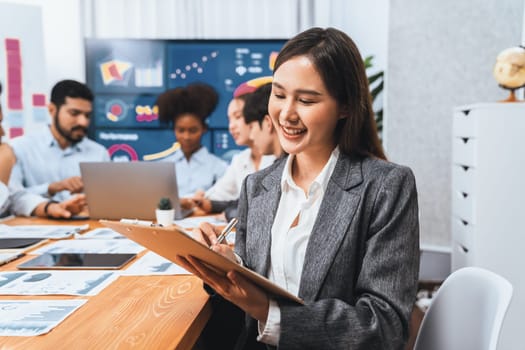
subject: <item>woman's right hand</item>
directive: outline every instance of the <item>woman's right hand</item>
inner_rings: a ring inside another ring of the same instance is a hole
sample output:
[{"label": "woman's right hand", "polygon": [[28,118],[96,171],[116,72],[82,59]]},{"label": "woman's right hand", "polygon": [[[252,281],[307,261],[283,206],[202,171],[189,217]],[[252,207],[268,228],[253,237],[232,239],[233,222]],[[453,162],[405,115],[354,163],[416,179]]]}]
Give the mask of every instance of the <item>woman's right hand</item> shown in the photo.
[{"label": "woman's right hand", "polygon": [[194,240],[195,239],[204,245],[210,247],[214,251],[235,262],[238,263],[237,259],[232,248],[227,243],[225,239],[223,244],[217,244],[217,237],[220,235],[221,231],[218,227],[205,222],[200,224],[198,228],[196,228],[192,231]]}]

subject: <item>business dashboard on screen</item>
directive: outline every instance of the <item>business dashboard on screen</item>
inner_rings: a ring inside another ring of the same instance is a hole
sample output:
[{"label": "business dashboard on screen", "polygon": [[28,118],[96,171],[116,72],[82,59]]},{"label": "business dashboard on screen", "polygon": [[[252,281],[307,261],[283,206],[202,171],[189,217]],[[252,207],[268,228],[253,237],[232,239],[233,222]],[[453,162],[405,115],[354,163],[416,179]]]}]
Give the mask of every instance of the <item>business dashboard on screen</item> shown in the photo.
[{"label": "business dashboard on screen", "polygon": [[90,128],[90,137],[107,147],[114,161],[156,160],[168,156],[177,149],[172,125],[160,123],[158,117],[158,109],[154,103],[158,95],[166,90],[186,85],[195,82],[202,82],[212,85],[219,94],[219,104],[208,120],[209,131],[203,136],[202,142],[211,152],[227,160],[239,149],[228,132],[227,106],[233,95],[234,90],[240,85],[261,77],[271,76],[274,61],[285,40],[160,40],[134,39],[86,39],[86,81],[95,94],[93,119]]}]

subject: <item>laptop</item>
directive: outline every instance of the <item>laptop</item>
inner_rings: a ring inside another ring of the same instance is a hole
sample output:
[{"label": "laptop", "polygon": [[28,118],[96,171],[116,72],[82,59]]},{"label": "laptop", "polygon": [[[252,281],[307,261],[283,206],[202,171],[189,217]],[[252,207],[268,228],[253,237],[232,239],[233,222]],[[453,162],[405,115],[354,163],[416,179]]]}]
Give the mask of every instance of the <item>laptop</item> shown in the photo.
[{"label": "laptop", "polygon": [[80,168],[89,210],[90,219],[119,219],[124,218],[148,220],[155,220],[155,210],[161,197],[169,197],[175,210],[175,219],[180,219],[190,214],[191,210],[181,210],[175,171],[175,166],[173,162],[80,162]]}]

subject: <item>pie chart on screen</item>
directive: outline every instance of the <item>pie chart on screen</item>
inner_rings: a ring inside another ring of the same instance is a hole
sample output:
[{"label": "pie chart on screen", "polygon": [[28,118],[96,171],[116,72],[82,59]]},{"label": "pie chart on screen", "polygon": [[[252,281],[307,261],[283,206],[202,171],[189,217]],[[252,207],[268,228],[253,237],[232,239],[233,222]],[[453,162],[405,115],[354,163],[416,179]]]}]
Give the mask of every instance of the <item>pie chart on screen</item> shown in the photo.
[{"label": "pie chart on screen", "polygon": [[118,122],[123,120],[126,116],[128,111],[127,110],[127,106],[122,100],[114,99],[109,101],[106,104],[106,118],[111,121],[114,122]]}]

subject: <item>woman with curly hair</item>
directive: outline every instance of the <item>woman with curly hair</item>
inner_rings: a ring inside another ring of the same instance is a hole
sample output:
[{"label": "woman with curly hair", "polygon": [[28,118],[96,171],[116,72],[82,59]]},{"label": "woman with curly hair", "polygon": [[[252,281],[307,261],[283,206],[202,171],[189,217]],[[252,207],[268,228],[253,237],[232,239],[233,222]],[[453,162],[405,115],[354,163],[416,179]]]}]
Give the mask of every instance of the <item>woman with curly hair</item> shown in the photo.
[{"label": "woman with curly hair", "polygon": [[162,160],[175,162],[179,195],[191,195],[198,190],[207,190],[222,176],[227,166],[226,162],[209,152],[201,143],[202,136],[207,130],[206,120],[218,105],[218,95],[214,88],[206,84],[200,83],[195,83],[169,90],[159,96],[156,103],[159,108],[159,117],[162,122],[172,122],[176,139],[181,147],[175,153]]}]

